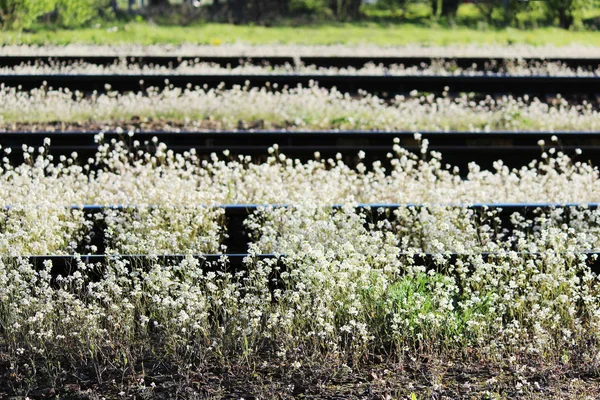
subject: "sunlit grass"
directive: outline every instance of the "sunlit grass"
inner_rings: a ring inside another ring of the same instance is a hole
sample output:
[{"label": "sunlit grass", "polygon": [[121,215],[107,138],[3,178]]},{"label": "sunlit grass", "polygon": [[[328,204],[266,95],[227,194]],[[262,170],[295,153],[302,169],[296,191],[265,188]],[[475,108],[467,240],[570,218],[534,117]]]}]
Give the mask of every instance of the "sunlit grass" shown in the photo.
[{"label": "sunlit grass", "polygon": [[570,31],[557,28],[546,27],[533,30],[503,29],[489,28],[478,30],[466,27],[445,27],[428,24],[421,25],[412,23],[394,24],[368,22],[315,24],[307,26],[241,26],[226,24],[208,23],[189,26],[167,26],[155,25],[143,22],[118,23],[108,22],[100,26],[76,29],[43,29],[31,32],[3,32],[0,36],[0,44],[62,44],[73,43],[106,44],[132,43],[145,44],[166,44],[193,43],[217,45],[227,43],[244,42],[254,44],[284,43],[289,44],[371,44],[384,46],[401,45],[416,43],[431,45],[439,45],[481,43],[511,44],[520,43],[535,45],[567,45],[576,43],[600,46],[600,32]]}]

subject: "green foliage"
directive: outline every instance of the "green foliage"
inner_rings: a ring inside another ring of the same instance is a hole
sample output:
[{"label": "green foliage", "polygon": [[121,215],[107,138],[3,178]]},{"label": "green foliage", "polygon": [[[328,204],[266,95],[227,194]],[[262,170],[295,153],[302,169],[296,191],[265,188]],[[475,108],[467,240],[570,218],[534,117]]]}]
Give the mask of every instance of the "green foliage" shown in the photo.
[{"label": "green foliage", "polygon": [[[563,28],[581,27],[584,15],[600,7],[600,0],[548,0],[542,1],[510,0],[506,3],[502,0],[475,0],[470,4],[463,4],[459,7],[464,11],[469,10],[471,14],[468,23],[479,27],[489,25],[493,26],[504,25],[510,25],[520,27],[531,26],[536,27],[541,23],[553,26],[559,26]],[[415,5],[425,6],[429,9],[428,15],[434,19],[441,17],[449,17],[453,20],[456,16],[458,3],[454,0],[381,0],[366,9],[375,9],[387,12],[390,16],[395,15],[400,11],[405,17],[409,8]]]},{"label": "green foliage", "polygon": [[328,14],[329,9],[326,0],[290,0],[289,7],[291,13],[296,14],[322,15]]},{"label": "green foliage", "polygon": [[[402,316],[403,327],[412,332],[420,333],[424,335],[428,332],[435,331],[442,336],[451,336],[457,328],[457,322],[461,317],[459,313],[452,310],[451,301],[456,294],[457,289],[446,276],[437,273],[431,274],[419,273],[413,276],[403,277],[389,287],[387,301],[383,309],[392,310],[397,315]],[[441,318],[445,322],[438,326],[433,326],[433,321]]]},{"label": "green foliage", "polygon": [[54,7],[55,0],[0,0],[0,24],[3,29],[22,28],[28,28],[41,16],[51,11]]},{"label": "green foliage", "polygon": [[93,18],[98,14],[98,10],[104,5],[102,0],[55,0],[58,11],[58,16],[60,24],[66,27],[81,26]]},{"label": "green foliage", "polygon": [[[255,5],[236,13],[238,23],[252,23],[261,24],[267,21],[273,22],[281,18],[305,16],[327,19],[334,17],[340,21],[367,19],[374,21],[392,20],[400,17],[402,21],[423,23],[429,18],[433,24],[452,22],[481,29],[490,26],[514,26],[519,28],[536,27],[541,25],[583,29],[587,16],[594,15],[594,10],[600,9],[600,0],[555,0],[535,1],[509,0],[507,9],[502,0],[477,0],[469,4],[459,4],[459,0],[381,0],[373,4],[361,4],[360,0],[287,0],[280,3],[275,0],[259,0]],[[70,28],[83,26],[100,15],[105,16],[110,14],[110,0],[0,0],[0,27],[4,30],[17,30],[30,29],[40,22],[56,24],[61,27]],[[228,0],[222,6],[232,7],[238,3]],[[241,10],[237,6],[229,10]],[[586,26],[594,26],[589,21]]]},{"label": "green foliage", "polygon": [[558,25],[564,28],[569,28],[574,25],[580,25],[583,11],[592,7],[594,2],[589,0],[546,0],[545,4],[546,10],[546,14],[551,22],[558,23]]},{"label": "green foliage", "polygon": [[464,5],[463,7],[473,6],[477,11],[480,22],[490,25],[511,25],[519,27],[530,26],[536,27],[540,23],[544,23],[551,26],[559,26],[566,29],[573,27],[581,27],[584,13],[598,7],[598,0],[559,0],[529,1],[509,0],[505,7],[504,1],[490,0],[477,0],[471,5]]},{"label": "green foliage", "polygon": [[379,0],[376,4],[375,2],[375,7],[381,9],[392,9],[390,10],[399,9],[404,9],[406,6],[411,0]]},{"label": "green foliage", "polygon": [[52,13],[53,21],[64,27],[78,27],[83,25],[99,14],[98,11],[107,5],[107,0],[0,0],[0,23],[3,29],[28,29],[37,22],[43,16]]}]

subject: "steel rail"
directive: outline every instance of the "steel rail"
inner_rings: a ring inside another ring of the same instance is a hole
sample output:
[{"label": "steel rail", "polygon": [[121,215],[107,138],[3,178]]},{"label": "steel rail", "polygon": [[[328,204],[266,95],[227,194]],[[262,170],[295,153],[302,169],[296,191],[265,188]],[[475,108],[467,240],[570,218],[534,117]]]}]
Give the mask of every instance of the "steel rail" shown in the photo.
[{"label": "steel rail", "polygon": [[[280,152],[291,158],[313,159],[316,151],[320,152],[323,158],[339,153],[355,156],[361,150],[373,158],[384,159],[392,149],[396,137],[404,149],[420,152],[422,140],[417,140],[413,131],[317,131],[253,130],[249,131],[181,131],[177,132],[151,131],[136,132],[130,137],[127,133],[103,132],[103,142],[108,143],[115,138],[130,145],[137,140],[144,149],[151,149],[155,142],[165,143],[169,149],[176,151],[196,150],[199,155],[228,150],[234,155],[265,155],[269,146],[278,144]],[[585,157],[597,159],[600,148],[600,132],[582,131],[545,132],[541,131],[505,132],[501,131],[485,132],[436,132],[426,131],[420,133],[422,138],[429,141],[428,149],[441,152],[445,156],[456,153],[459,160],[470,154],[476,158],[493,159],[528,156],[526,161],[541,154],[540,140],[544,140],[546,148],[555,147],[558,151],[573,152],[578,148],[585,152]],[[47,137],[51,142],[50,150],[55,154],[69,154],[74,151],[80,155],[93,156],[99,145],[96,139],[98,132],[62,132],[36,131],[32,132],[0,132],[0,144],[4,148],[11,148],[13,154],[19,154],[23,145],[40,147]]]},{"label": "steel rail", "polygon": [[[144,254],[130,255],[118,254],[112,255],[103,254],[89,255],[82,254],[74,255],[44,255],[0,256],[1,260],[17,262],[24,260],[39,269],[43,268],[47,262],[53,263],[51,272],[53,276],[69,274],[77,269],[79,262],[88,265],[105,265],[111,262],[124,262],[129,265],[134,264],[146,265],[157,262],[172,265],[189,258],[197,260],[204,271],[219,270],[227,269],[233,272],[246,270],[255,261],[274,260],[279,273],[286,269],[286,260],[289,260],[286,254],[249,254]],[[536,252],[507,251],[503,252],[472,252],[460,253],[454,252],[434,253],[430,252],[418,253],[399,252],[397,257],[414,260],[414,265],[434,266],[439,265],[438,260],[444,260],[452,265],[459,259],[468,262],[473,259],[481,259],[488,262],[510,259],[515,257],[541,259],[554,256],[568,256],[574,258],[585,257],[585,261],[594,273],[600,273],[600,251],[592,250],[583,250],[568,252],[556,252],[552,251]]]},{"label": "steel rail", "polygon": [[202,62],[216,64],[224,67],[229,66],[233,67],[245,64],[280,66],[287,64],[293,65],[300,62],[306,65],[313,65],[317,67],[347,67],[360,68],[369,63],[386,66],[402,64],[407,67],[429,65],[437,61],[450,61],[462,68],[472,68],[475,64],[479,69],[487,65],[500,65],[509,60],[521,60],[528,63],[543,62],[555,62],[563,64],[571,68],[597,68],[600,64],[600,57],[550,57],[546,58],[538,57],[510,57],[506,58],[498,57],[428,57],[406,56],[302,56],[298,57],[290,56],[206,56],[198,55],[176,56],[120,55],[69,55],[47,56],[1,55],[0,60],[0,67],[12,67],[24,64],[40,63],[45,65],[56,63],[72,64],[76,62],[108,66],[120,62],[126,62],[130,64],[176,67],[183,62]]},{"label": "steel rail", "polygon": [[[596,209],[600,206],[599,202],[590,202],[578,203],[574,202],[564,203],[549,202],[535,203],[460,203],[363,203],[331,204],[322,206],[336,210],[351,206],[359,211],[368,211],[381,209],[393,211],[403,208],[463,208],[477,210],[499,209],[517,212],[535,209],[576,208]],[[201,204],[193,206],[181,205],[181,208],[195,207],[208,209],[213,208],[223,209],[228,217],[241,215],[246,216],[253,212],[264,209],[275,209],[279,208],[292,209],[300,206],[290,203],[267,203],[261,204],[253,203],[245,204]],[[164,205],[146,204],[142,205],[136,204],[74,204],[68,205],[38,206],[42,208],[65,208],[90,212],[101,212],[107,210],[125,211],[130,210],[165,207]],[[4,210],[19,209],[25,209],[37,206],[33,205],[8,204],[3,207]]]},{"label": "steel rail", "polygon": [[[277,152],[284,154],[289,158],[306,161],[315,159],[315,152],[319,152],[321,159],[335,158],[340,153],[344,162],[352,165],[361,161],[367,165],[380,159],[385,165],[389,153],[393,153],[394,138],[398,138],[402,147],[422,157],[421,146],[423,138],[428,140],[428,151],[441,152],[443,163],[459,167],[462,174],[467,172],[469,163],[474,162],[484,169],[491,169],[496,160],[502,160],[505,165],[512,168],[524,166],[534,159],[539,159],[543,148],[537,143],[541,140],[545,141],[544,149],[553,148],[570,156],[576,161],[590,162],[594,165],[600,165],[600,132],[586,131],[567,131],[555,132],[533,131],[514,132],[506,131],[478,132],[421,132],[421,140],[417,140],[413,131],[311,131],[259,130],[243,131],[181,131],[177,132],[151,131],[135,132],[131,137],[125,132],[103,132],[103,143],[109,143],[113,140],[123,141],[128,147],[138,140],[141,149],[152,152],[156,147],[156,143],[163,143],[176,153],[194,149],[199,158],[206,158],[214,152],[222,159],[227,159],[222,152],[229,150],[229,158],[236,159],[238,155],[250,156],[255,160],[264,161],[268,154],[267,149],[275,143],[279,146]],[[96,155],[99,145],[96,140],[98,132],[73,131],[61,132],[38,131],[34,132],[0,132],[0,146],[11,149],[11,162],[22,162],[22,145],[36,149],[43,145],[45,137],[50,139],[51,144],[48,149],[51,154],[68,156],[73,152],[78,152],[78,159],[85,160]],[[365,151],[364,161],[357,158],[360,151]],[[581,155],[577,154],[577,149],[582,151]]]},{"label": "steel rail", "polygon": [[[387,219],[396,210],[406,208],[414,208],[412,209],[441,207],[448,208],[462,208],[472,210],[476,217],[484,217],[487,212],[494,211],[494,217],[499,219],[501,228],[509,230],[511,225],[511,217],[515,212],[526,218],[531,218],[537,210],[550,210],[558,208],[566,209],[568,214],[568,208],[581,208],[597,210],[600,203],[484,203],[462,204],[457,203],[407,204],[376,204],[359,203],[352,205],[356,211],[366,213],[365,226]],[[248,252],[249,238],[244,222],[250,215],[262,209],[270,208],[293,208],[294,204],[222,204],[218,205],[197,205],[201,208],[219,208],[224,210],[224,242],[230,254],[243,254]],[[94,225],[92,229],[93,234],[91,242],[79,244],[82,253],[86,246],[95,245],[99,253],[105,253],[105,232],[104,219],[93,220],[93,215],[110,210],[122,211],[131,210],[135,211],[140,205],[104,205],[86,204],[65,206],[74,210],[83,210],[88,218],[92,218]],[[334,204],[323,207],[329,207],[333,210],[339,210],[348,205]],[[4,205],[4,211],[20,206]],[[158,206],[146,205],[150,208]]]},{"label": "steel rail", "polygon": [[271,90],[279,90],[285,87],[308,86],[315,82],[322,88],[336,88],[341,92],[358,93],[362,90],[385,97],[408,93],[414,90],[424,92],[441,93],[448,90],[452,92],[496,93],[536,96],[551,94],[596,96],[600,91],[600,77],[515,76],[505,75],[492,75],[480,76],[458,75],[445,76],[431,75],[409,75],[403,76],[381,75],[331,75],[313,74],[217,75],[127,74],[117,75],[88,75],[50,74],[48,75],[0,75],[0,85],[28,90],[44,87],[56,89],[60,88],[83,92],[138,91],[153,88],[161,89],[166,87],[231,88],[236,86],[249,87],[267,87]]}]

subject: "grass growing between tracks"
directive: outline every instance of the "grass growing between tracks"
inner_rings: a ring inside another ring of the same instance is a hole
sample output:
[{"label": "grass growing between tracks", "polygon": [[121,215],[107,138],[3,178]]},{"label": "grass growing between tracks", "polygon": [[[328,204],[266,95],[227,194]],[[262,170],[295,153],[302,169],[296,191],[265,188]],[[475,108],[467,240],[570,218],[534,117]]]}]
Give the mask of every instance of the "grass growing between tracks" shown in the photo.
[{"label": "grass growing between tracks", "polygon": [[276,26],[272,27],[235,25],[210,23],[188,26],[164,26],[141,22],[106,24],[99,27],[72,29],[42,29],[30,32],[18,32],[4,31],[0,37],[0,44],[65,44],[74,43],[97,44],[170,44],[193,43],[216,45],[228,43],[242,42],[254,44],[272,44],[276,43],[317,45],[338,44],[369,44],[383,46],[414,44],[434,45],[477,44],[518,44],[567,46],[575,43],[596,46],[600,46],[600,32],[592,31],[573,31],[550,27],[546,27],[533,30],[521,30],[512,28],[498,29],[490,28],[481,30],[465,27],[444,27],[406,23],[400,24],[388,24],[368,22],[358,23],[338,23],[318,24],[306,26]]}]

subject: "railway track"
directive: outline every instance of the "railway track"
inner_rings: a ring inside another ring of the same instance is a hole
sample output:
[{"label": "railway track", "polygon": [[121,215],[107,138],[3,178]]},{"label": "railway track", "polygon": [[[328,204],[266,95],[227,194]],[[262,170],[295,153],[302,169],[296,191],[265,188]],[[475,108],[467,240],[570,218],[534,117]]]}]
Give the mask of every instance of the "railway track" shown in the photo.
[{"label": "railway track", "polygon": [[[578,148],[584,153],[575,160],[600,164],[600,132],[422,132],[420,141],[416,139],[413,131],[379,132],[359,131],[211,131],[207,132],[137,132],[131,137],[124,133],[104,132],[104,140],[121,139],[130,142],[139,141],[142,147],[151,150],[155,142],[162,142],[175,151],[185,151],[194,148],[201,156],[230,150],[230,158],[240,154],[264,157],[269,146],[278,143],[280,152],[291,158],[313,159],[316,150],[326,159],[341,152],[346,160],[357,161],[357,152],[366,151],[366,161],[383,160],[392,149],[394,138],[399,138],[401,147],[419,154],[424,138],[429,141],[428,150],[442,152],[444,161],[457,166],[464,172],[469,162],[475,162],[485,168],[491,168],[493,161],[500,159],[509,167],[520,167],[541,155],[539,140],[544,140],[547,145],[573,156]],[[309,85],[314,80],[322,87],[335,87],[341,91],[355,93],[361,90],[388,96],[416,90],[430,92],[454,91],[459,92],[526,94],[532,96],[559,93],[575,96],[593,97],[600,93],[600,77],[525,77],[500,75],[472,76],[256,75],[0,75],[0,83],[26,90],[42,86],[83,91],[135,91],[150,87],[216,87],[224,81],[227,88],[236,85],[264,86],[275,83],[281,86]],[[0,132],[0,145],[13,149],[12,158],[17,157],[22,145],[41,146],[45,138],[51,138],[50,153],[67,155],[75,151],[84,159],[95,154],[98,144],[95,139],[97,132]],[[248,255],[249,237],[243,223],[250,215],[266,205],[240,204],[216,206],[223,207],[228,263],[233,269],[242,268]],[[504,228],[509,230],[511,214],[518,213],[528,218],[538,211],[561,207],[583,207],[598,209],[598,203],[586,204],[449,204],[444,206],[470,208],[478,215],[494,209]],[[290,57],[271,57],[248,60],[232,57],[127,57],[127,61],[140,64],[174,66],[184,61],[200,61],[233,66],[248,62],[273,65],[299,62]],[[432,58],[305,57],[301,62],[322,67],[360,67],[369,62],[386,65],[399,64],[410,66],[433,62]],[[80,256],[84,263],[105,263],[115,257],[133,262],[160,259],[170,262],[180,261],[185,255],[105,255],[103,223],[94,222],[93,244],[99,249],[99,254]],[[55,57],[44,59],[33,57],[0,57],[0,66],[10,66],[30,62],[83,62],[107,65],[118,62],[122,57]],[[359,204],[357,210],[369,213],[369,223],[386,217],[400,207],[426,207],[418,204]],[[73,255],[24,256],[39,266],[49,259],[58,270],[70,269],[80,257]],[[551,59],[573,67],[598,67],[600,59]],[[501,59],[475,58],[452,59],[459,67],[468,68],[474,64],[501,63]],[[582,250],[576,254],[587,257],[594,272],[600,272],[600,252]],[[90,218],[109,209],[123,209],[127,207],[86,205],[84,209]],[[218,264],[223,254],[195,255],[204,260],[207,266]],[[420,256],[423,263],[432,264],[439,255],[432,253]],[[506,255],[492,253],[477,253],[488,260]],[[474,254],[446,253],[450,258],[468,257]],[[518,253],[524,257],[540,257],[542,253]],[[274,254],[261,254],[258,259],[275,258]],[[544,59],[528,59],[530,63]],[[280,204],[274,207],[290,207]],[[335,209],[342,205],[331,205]]]},{"label": "railway track", "polygon": [[[8,56],[0,56],[0,67],[12,67],[24,64],[44,64],[48,65],[58,63],[72,64],[78,62],[106,66],[121,62],[125,62],[131,64],[175,67],[184,62],[202,62],[215,64],[223,67],[230,66],[234,67],[245,64],[280,66],[288,64],[294,65],[299,62],[305,65],[328,68],[333,67],[341,68],[346,67],[360,68],[369,63],[386,66],[395,65],[403,65],[407,67],[427,65],[440,61],[450,61],[460,68],[471,68],[475,65],[479,68],[483,68],[487,65],[494,71],[494,66],[501,65],[507,60],[506,58],[474,57],[458,57],[454,58],[440,57],[420,57],[356,56],[352,57],[344,56],[310,56],[304,57],[282,56],[256,56],[252,57],[244,56],[146,56],[99,56],[95,55],[85,56],[70,55],[66,56]],[[526,57],[517,59],[527,63],[549,62],[560,63],[571,68],[598,68],[600,64],[600,57],[589,58],[575,57],[546,58],[534,57]]]},{"label": "railway track", "polygon": [[0,75],[0,85],[28,90],[44,87],[56,89],[61,88],[85,93],[115,91],[123,92],[132,91],[142,91],[152,87],[160,89],[167,87],[192,88],[231,88],[235,86],[250,87],[267,87],[271,90],[279,90],[285,87],[308,86],[316,82],[321,88],[334,88],[345,93],[357,94],[361,91],[366,91],[384,98],[407,94],[414,90],[419,92],[438,93],[446,92],[459,93],[465,92],[495,94],[528,95],[532,98],[558,94],[568,98],[577,98],[593,100],[600,94],[600,77],[515,76],[501,75],[472,76],[468,75],[406,75],[402,76],[382,75],[267,74],[261,75],[239,75],[225,74],[203,75],[142,74],[88,75],[57,74],[41,75],[10,75]]},{"label": "railway track", "polygon": [[[248,254],[248,233],[244,230],[243,221],[251,214],[264,207],[294,207],[290,205],[277,204],[273,205],[237,204],[214,206],[225,209],[225,228],[227,235],[225,242],[228,252],[224,254],[161,254],[157,255],[139,254],[104,254],[104,240],[102,224],[94,223],[94,245],[99,246],[98,254],[58,255],[24,255],[19,257],[6,255],[0,256],[5,261],[16,260],[22,257],[41,269],[48,260],[52,262],[53,275],[72,273],[79,263],[104,265],[113,260],[120,260],[129,263],[139,263],[146,264],[156,262],[177,263],[188,257],[199,258],[201,267],[207,271],[219,269],[226,267],[234,271],[239,271],[248,268],[247,259],[258,260],[275,259],[282,271],[285,267],[285,255],[267,254]],[[442,207],[458,207],[472,210],[476,216],[481,216],[489,211],[495,211],[503,229],[510,230],[510,218],[513,213],[517,213],[526,218],[531,218],[540,210],[548,211],[557,208],[564,208],[567,215],[569,207],[594,209],[598,209],[599,203],[573,204],[536,204],[515,203],[511,204],[474,204],[466,205],[456,204],[438,205]],[[498,252],[472,252],[458,253],[454,252],[412,254],[400,252],[397,256],[414,260],[416,264],[432,267],[439,263],[440,258],[448,260],[452,263],[459,259],[467,261],[479,257],[488,262],[509,258],[508,252]],[[360,204],[356,206],[356,212],[366,212],[368,224],[388,218],[394,210],[406,207],[410,208],[431,207],[431,205],[411,204]],[[582,250],[569,253],[570,258],[585,257],[593,272],[600,273],[600,252],[593,250]],[[70,208],[86,210],[88,217],[106,210],[118,210],[135,209],[135,206],[110,206],[87,205],[83,206],[73,206]],[[522,258],[542,258],[546,256],[553,256],[553,252],[517,252],[512,254]],[[339,209],[343,205],[331,205],[331,209]]]},{"label": "railway track", "polygon": [[[140,255],[64,255],[30,256],[15,257],[11,256],[0,256],[5,261],[24,259],[41,270],[46,262],[52,262],[51,274],[55,277],[59,275],[68,275],[79,269],[78,263],[101,266],[117,260],[122,261],[130,265],[135,264],[149,265],[157,262],[166,265],[173,265],[191,257],[198,260],[201,268],[205,272],[227,269],[234,272],[247,270],[249,265],[256,261],[274,260],[279,272],[283,272],[286,268],[286,255],[264,254],[187,254],[151,255],[144,254]],[[413,260],[414,265],[421,265],[433,269],[440,264],[438,259],[448,260],[449,264],[453,265],[457,260],[461,260],[468,266],[470,260],[482,259],[486,262],[502,261],[512,257],[507,253],[498,252],[464,253],[426,253],[415,255],[401,252],[398,257]],[[570,253],[570,257],[585,257],[586,261],[592,272],[600,274],[600,251],[578,251]],[[522,259],[542,259],[547,256],[554,256],[554,252],[513,252],[513,254]],[[272,277],[271,287],[276,287],[278,277]],[[95,272],[93,268],[87,268],[88,273]]]},{"label": "railway track", "polygon": [[[600,203],[572,203],[568,204],[540,203],[496,203],[450,204],[359,204],[355,205],[356,213],[365,213],[365,222],[368,229],[368,224],[375,224],[379,221],[385,220],[393,216],[393,212],[399,209],[410,208],[416,209],[438,207],[467,209],[473,211],[474,216],[481,218],[485,217],[489,211],[494,212],[494,218],[498,218],[501,228],[510,231],[512,225],[511,216],[516,212],[526,219],[530,219],[540,212],[560,208],[566,210],[573,208],[598,209]],[[223,220],[224,238],[223,244],[227,246],[228,254],[247,254],[250,242],[249,233],[243,222],[251,215],[262,209],[269,207],[274,208],[291,208],[295,205],[279,204],[228,204],[226,205],[207,205],[206,208],[221,208],[224,212]],[[80,243],[78,249],[81,254],[86,254],[88,246],[95,246],[97,254],[103,254],[105,250],[105,226],[104,217],[97,218],[110,210],[114,210],[123,212],[136,210],[136,205],[74,205],[69,207],[74,210],[83,210],[87,218],[93,222],[90,243]],[[344,206],[335,204],[328,206],[334,211],[340,209]],[[6,205],[5,210],[11,207]]]},{"label": "railway track", "polygon": [[[200,157],[207,157],[213,152],[223,158],[223,151],[228,150],[230,159],[241,155],[248,155],[259,161],[266,159],[268,148],[276,143],[279,147],[277,151],[291,158],[305,161],[315,159],[315,152],[319,151],[321,159],[335,158],[339,152],[345,162],[351,165],[359,163],[358,152],[365,151],[365,157],[362,161],[367,165],[378,160],[385,161],[393,149],[394,139],[398,137],[401,147],[421,156],[422,140],[428,140],[428,150],[442,153],[442,162],[459,167],[464,174],[468,169],[468,164],[474,162],[484,169],[492,169],[495,161],[501,159],[504,164],[512,168],[519,168],[540,157],[543,151],[538,141],[543,140],[545,149],[554,148],[572,157],[575,161],[590,162],[594,165],[600,165],[600,132],[554,132],[532,131],[515,132],[505,131],[479,132],[421,132],[421,139],[417,140],[413,131],[304,131],[259,130],[255,131],[181,131],[177,132],[151,131],[136,132],[130,137],[127,133],[103,132],[103,142],[109,143],[113,140],[121,140],[130,145],[137,140],[141,148],[151,152],[157,143],[164,143],[175,152],[183,152],[194,148]],[[23,144],[36,148],[43,145],[45,137],[51,140],[50,154],[67,156],[76,151],[80,159],[86,160],[96,154],[98,147],[96,140],[98,132],[71,131],[63,132],[40,132],[0,132],[0,146],[11,149],[12,162],[22,161],[22,148]]]}]

